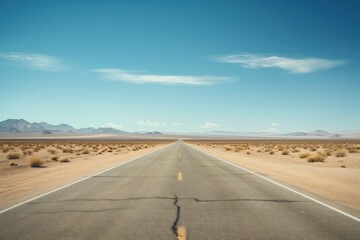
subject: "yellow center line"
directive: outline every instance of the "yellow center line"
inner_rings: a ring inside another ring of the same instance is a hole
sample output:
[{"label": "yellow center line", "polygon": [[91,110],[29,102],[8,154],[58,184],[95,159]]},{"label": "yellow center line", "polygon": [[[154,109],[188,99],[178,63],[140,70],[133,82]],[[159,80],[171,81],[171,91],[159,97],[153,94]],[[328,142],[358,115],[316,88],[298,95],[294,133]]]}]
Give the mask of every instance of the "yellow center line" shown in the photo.
[{"label": "yellow center line", "polygon": [[178,181],[182,181],[183,178],[182,173],[183,172],[178,172]]},{"label": "yellow center line", "polygon": [[178,240],[186,240],[186,228],[183,226],[179,226],[177,230],[177,236],[178,234],[177,239]]}]

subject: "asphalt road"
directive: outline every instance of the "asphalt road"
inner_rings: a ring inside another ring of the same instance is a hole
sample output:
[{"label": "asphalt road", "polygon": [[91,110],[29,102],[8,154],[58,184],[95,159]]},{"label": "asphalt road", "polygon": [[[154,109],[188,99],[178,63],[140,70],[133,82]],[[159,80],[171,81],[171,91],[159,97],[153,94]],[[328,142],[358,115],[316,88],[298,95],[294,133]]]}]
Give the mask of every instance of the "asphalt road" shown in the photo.
[{"label": "asphalt road", "polygon": [[360,223],[294,193],[262,179],[255,175],[203,154],[180,141],[155,153],[149,155],[27,203],[4,213],[0,214],[0,240],[33,239],[77,239],[238,239],[360,239]]}]

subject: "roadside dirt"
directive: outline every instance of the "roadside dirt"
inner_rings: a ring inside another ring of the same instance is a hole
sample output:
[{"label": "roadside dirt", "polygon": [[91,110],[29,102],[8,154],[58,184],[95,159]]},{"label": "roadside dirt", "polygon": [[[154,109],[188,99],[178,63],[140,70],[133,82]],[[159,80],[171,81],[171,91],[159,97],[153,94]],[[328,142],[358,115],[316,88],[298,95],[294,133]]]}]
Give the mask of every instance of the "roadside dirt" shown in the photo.
[{"label": "roadside dirt", "polygon": [[[297,150],[293,152],[289,151],[288,155],[282,155],[282,152],[277,150],[276,146],[272,145],[268,149],[274,149],[274,153],[269,154],[271,151],[265,151],[266,147],[257,145],[255,146],[248,145],[241,149],[236,147],[235,145],[227,144],[196,143],[191,146],[215,156],[239,165],[256,172],[270,176],[270,177],[287,183],[344,205],[355,209],[360,210],[360,152],[347,152],[345,157],[328,156],[323,162],[309,162],[305,159],[300,158],[299,155],[304,150],[299,146],[292,147]],[[317,150],[321,151],[325,148],[317,143]],[[312,148],[308,146],[305,150],[308,151]]]},{"label": "roadside dirt", "polygon": [[[99,172],[117,164],[131,160],[158,150],[166,145],[165,143],[155,144],[141,143],[143,144],[119,144],[105,145],[99,144],[95,147],[88,145],[71,144],[61,145],[40,145],[42,148],[35,152],[34,149],[38,146],[11,145],[3,144],[0,156],[0,209],[4,209],[13,205],[70,183],[85,177]],[[44,167],[34,168],[29,166],[29,161],[34,156],[45,161]],[[21,153],[19,159],[7,159],[8,153]],[[53,156],[58,156],[58,161],[51,160]],[[65,158],[70,162],[59,162]],[[25,154],[30,149],[31,155]],[[63,149],[70,152],[64,154]],[[49,153],[53,150],[57,152],[53,154]],[[13,163],[18,166],[9,166]]]}]

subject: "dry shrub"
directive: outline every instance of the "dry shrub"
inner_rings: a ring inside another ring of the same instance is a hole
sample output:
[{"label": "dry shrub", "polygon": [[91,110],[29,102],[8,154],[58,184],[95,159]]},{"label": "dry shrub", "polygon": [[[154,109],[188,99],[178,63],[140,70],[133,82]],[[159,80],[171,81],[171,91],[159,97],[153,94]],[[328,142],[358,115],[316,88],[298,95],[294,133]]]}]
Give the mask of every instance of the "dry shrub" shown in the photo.
[{"label": "dry shrub", "polygon": [[270,151],[269,154],[272,155],[276,152],[273,151]]},{"label": "dry shrub", "polygon": [[59,159],[59,157],[57,156],[53,156],[51,159],[51,160],[56,161],[60,160]]},{"label": "dry shrub", "polygon": [[23,151],[23,155],[31,155],[32,153],[32,151],[30,150],[25,151],[27,150]]},{"label": "dry shrub", "polygon": [[329,156],[331,156],[331,150],[327,149],[325,150],[324,151],[324,155]]},{"label": "dry shrub", "polygon": [[335,152],[334,155],[336,157],[345,157],[346,155],[346,151],[344,150],[339,150]]},{"label": "dry shrub", "polygon": [[234,149],[233,148],[232,146],[224,146],[224,148],[226,151],[230,151]]},{"label": "dry shrub", "polygon": [[70,162],[69,158],[61,158],[59,161],[59,162],[64,163]]},{"label": "dry shrub", "polygon": [[52,154],[56,154],[58,152],[54,149],[48,149],[48,152]]},{"label": "dry shrub", "polygon": [[34,152],[37,152],[42,148],[38,146],[34,148]]},{"label": "dry shrub", "polygon": [[29,161],[30,167],[42,167],[40,166],[44,165],[45,161],[42,159],[38,157],[32,157]]},{"label": "dry shrub", "polygon": [[349,151],[347,152],[352,153],[357,153],[357,150],[355,148],[351,148],[347,150]]},{"label": "dry shrub", "polygon": [[306,158],[311,154],[307,153],[300,153],[299,156],[301,158]]},{"label": "dry shrub", "polygon": [[289,155],[289,151],[287,150],[283,150],[282,153],[282,155]]},{"label": "dry shrub", "polygon": [[87,150],[82,151],[82,154],[89,154],[90,152],[90,151],[86,149]]},{"label": "dry shrub", "polygon": [[20,153],[10,153],[8,154],[7,155],[7,159],[11,160],[18,159],[21,157]]},{"label": "dry shrub", "polygon": [[3,148],[2,151],[4,153],[6,153],[11,149],[7,148]]},{"label": "dry shrub", "polygon": [[310,162],[324,162],[324,161],[326,157],[324,155],[317,153],[315,154],[313,154],[307,157],[307,161]]},{"label": "dry shrub", "polygon": [[71,148],[65,148],[61,150],[64,152],[62,153],[72,153],[75,151]]}]

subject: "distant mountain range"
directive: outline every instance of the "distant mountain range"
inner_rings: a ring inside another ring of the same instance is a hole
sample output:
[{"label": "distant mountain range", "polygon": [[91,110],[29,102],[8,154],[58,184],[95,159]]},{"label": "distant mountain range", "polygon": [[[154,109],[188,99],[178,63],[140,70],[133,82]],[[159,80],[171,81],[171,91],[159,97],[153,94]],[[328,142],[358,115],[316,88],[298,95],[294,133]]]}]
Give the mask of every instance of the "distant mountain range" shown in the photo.
[{"label": "distant mountain range", "polygon": [[[36,123],[37,122],[31,123],[23,119],[7,119],[7,120],[0,122],[0,133],[30,133],[53,134],[59,133],[90,134],[120,134],[159,135],[163,133],[157,131],[147,132],[149,131],[128,132],[113,128],[96,128],[90,127],[77,129],[67,124],[63,124],[55,125],[44,122]],[[339,131],[334,133],[321,130],[317,130],[312,132],[302,132],[302,131],[283,134],[279,134],[270,132],[247,132],[225,131],[212,131],[204,133],[166,133],[164,134],[171,135],[216,136],[248,137],[265,137],[304,138],[330,138],[334,139],[339,138],[360,138],[360,131],[352,130]]]},{"label": "distant mountain range", "polygon": [[127,133],[127,132],[112,128],[93,128],[93,127],[77,129],[67,124],[63,124],[55,125],[44,122],[36,123],[37,122],[31,123],[23,119],[7,119],[7,120],[0,122],[0,133],[41,133],[45,134],[60,133],[70,133],[93,134],[118,134]]},{"label": "distant mountain range", "polygon": [[228,136],[249,137],[297,137],[302,138],[300,137],[309,138],[360,138],[360,131],[347,130],[345,131],[340,131],[333,133],[322,130],[315,130],[317,131],[309,132],[302,132],[302,131],[283,134],[276,133],[270,132],[244,132],[222,131],[214,131],[208,132],[205,134],[210,135],[217,135]]}]

